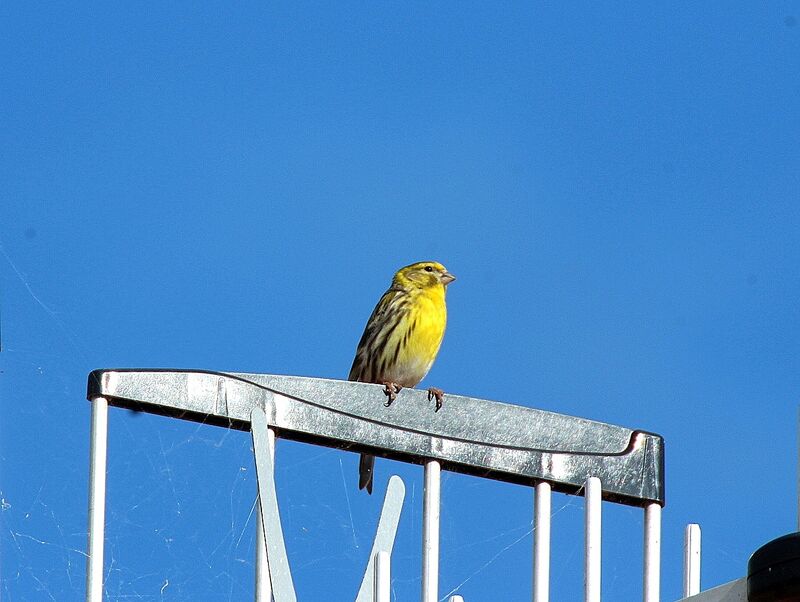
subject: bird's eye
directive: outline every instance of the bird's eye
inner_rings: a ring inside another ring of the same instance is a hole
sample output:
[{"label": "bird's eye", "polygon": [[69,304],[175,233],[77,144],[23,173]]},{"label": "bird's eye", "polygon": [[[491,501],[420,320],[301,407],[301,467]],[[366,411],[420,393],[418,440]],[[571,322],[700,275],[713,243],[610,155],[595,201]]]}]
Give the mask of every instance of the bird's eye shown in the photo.
[{"label": "bird's eye", "polygon": [[423,269],[428,272],[432,272],[433,270],[432,266],[427,266]]}]

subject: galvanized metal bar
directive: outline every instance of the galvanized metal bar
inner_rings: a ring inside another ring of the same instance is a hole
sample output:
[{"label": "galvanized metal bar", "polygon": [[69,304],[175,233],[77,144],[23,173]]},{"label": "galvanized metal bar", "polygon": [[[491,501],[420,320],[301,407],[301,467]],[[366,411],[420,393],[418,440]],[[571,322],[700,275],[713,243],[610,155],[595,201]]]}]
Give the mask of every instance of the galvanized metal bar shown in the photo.
[{"label": "galvanized metal bar", "polygon": [[660,561],[661,539],[661,506],[655,502],[645,507],[644,528],[644,565],[643,588],[643,602],[660,602]]},{"label": "galvanized metal bar", "polygon": [[210,424],[248,430],[252,408],[271,405],[270,422],[282,438],[379,455],[404,462],[422,463],[429,458],[440,462],[442,469],[531,486],[540,481],[548,481],[554,491],[577,495],[590,475],[601,479],[605,500],[643,507],[651,502],[664,502],[664,439],[654,434],[522,406],[448,394],[447,404],[438,412],[433,412],[424,391],[403,388],[396,403],[387,408],[380,402],[383,398],[380,385],[325,379],[257,374],[143,370],[104,370],[90,373],[88,397],[105,396],[110,404]]},{"label": "galvanized metal bar", "polygon": [[[272,602],[272,589],[270,580],[269,565],[267,554],[266,542],[264,538],[264,531],[260,508],[260,503],[257,497],[256,504],[256,519],[255,523],[256,535],[255,539],[256,551],[255,574],[255,598],[256,602]],[[268,443],[273,459],[275,451],[275,432],[271,427],[268,431]]]},{"label": "galvanized metal bar", "polygon": [[390,586],[391,582],[390,567],[391,562],[389,552],[382,550],[375,554],[374,561],[374,593],[373,598],[374,602],[390,602],[391,591]]},{"label": "galvanized metal bar", "polygon": [[391,555],[401,514],[405,493],[405,485],[400,477],[394,475],[390,477],[369,559],[362,582],[355,602],[373,602],[374,582],[375,569],[374,564],[378,552],[384,551]]},{"label": "galvanized metal bar", "polygon": [[272,594],[276,602],[296,602],[296,595],[288,562],[280,519],[274,477],[274,433],[268,424],[265,412],[260,408],[253,408],[251,415],[251,426],[259,494],[259,510],[262,516],[262,529],[266,543]]},{"label": "galvanized metal bar", "polygon": [[88,544],[86,590],[86,602],[102,602],[103,586],[105,508],[108,424],[108,400],[101,395],[92,399],[90,442],[88,521]]},{"label": "galvanized metal bar", "polygon": [[424,480],[423,521],[422,582],[422,602],[438,602],[438,590],[440,539],[441,470],[440,462],[433,460],[428,460],[425,464]]},{"label": "galvanized metal bar", "polygon": [[546,482],[540,482],[535,485],[534,506],[534,529],[533,534],[534,538],[533,561],[533,602],[549,602],[550,556],[551,522],[551,485]]},{"label": "galvanized metal bar", "polygon": [[686,526],[684,534],[683,582],[683,596],[686,597],[698,594],[701,587],[700,578],[701,556],[701,530],[699,524],[692,523]]},{"label": "galvanized metal bar", "polygon": [[584,602],[599,602],[601,595],[601,516],[602,488],[600,480],[596,477],[589,477],[585,484],[585,540],[584,569]]}]

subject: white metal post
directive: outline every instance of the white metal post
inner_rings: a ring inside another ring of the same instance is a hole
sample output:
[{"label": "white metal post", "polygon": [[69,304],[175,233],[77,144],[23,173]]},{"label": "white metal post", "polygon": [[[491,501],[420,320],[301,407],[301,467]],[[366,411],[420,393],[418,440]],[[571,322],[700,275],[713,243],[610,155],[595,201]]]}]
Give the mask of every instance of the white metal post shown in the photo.
[{"label": "white metal post", "polygon": [[103,584],[105,503],[107,458],[108,414],[108,400],[103,397],[96,397],[92,401],[90,444],[88,523],[88,546],[86,588],[86,602],[102,602]]},{"label": "white metal post", "polygon": [[447,602],[464,602],[464,600],[462,596],[458,595],[452,595],[449,599],[449,601]]},{"label": "white metal post", "polygon": [[585,547],[584,564],[585,568],[584,581],[584,602],[599,602],[601,594],[601,511],[602,489],[600,480],[596,477],[589,477],[585,484]]},{"label": "white metal post", "polygon": [[644,563],[643,602],[659,602],[660,596],[660,560],[661,538],[661,506],[657,503],[652,503],[645,506],[644,529]]},{"label": "white metal post", "polygon": [[546,482],[540,482],[535,486],[534,515],[533,586],[533,602],[548,602],[549,596],[550,550],[551,515],[551,485]]},{"label": "white metal post", "polygon": [[422,584],[422,602],[438,602],[438,585],[440,530],[441,469],[440,463],[435,460],[429,460],[425,462],[424,483],[423,522],[423,548],[422,561],[423,565]]},{"label": "white metal post", "polygon": [[381,550],[375,555],[374,576],[374,594],[373,598],[374,602],[390,602],[390,596],[391,592],[390,585],[391,581],[390,576],[390,557],[388,552]]},{"label": "white metal post", "polygon": [[[272,598],[272,590],[270,578],[266,544],[262,522],[259,500],[257,495],[255,512],[256,516],[256,536],[255,540],[256,550],[255,575],[255,602],[271,602]],[[275,432],[273,428],[268,428],[268,444],[273,456],[275,451]]]},{"label": "white metal post", "polygon": [[688,597],[700,593],[700,572],[701,550],[701,532],[699,524],[690,524],[685,527],[684,540],[683,586],[683,596]]}]

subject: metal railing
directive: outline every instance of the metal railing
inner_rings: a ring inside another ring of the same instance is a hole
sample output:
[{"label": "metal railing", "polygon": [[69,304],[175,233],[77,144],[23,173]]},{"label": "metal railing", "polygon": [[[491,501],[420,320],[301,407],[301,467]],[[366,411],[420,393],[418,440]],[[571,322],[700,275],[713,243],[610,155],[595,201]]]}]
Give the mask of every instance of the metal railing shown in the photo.
[{"label": "metal railing", "polygon": [[[452,395],[439,413],[427,411],[427,400],[423,391],[403,390],[401,402],[385,408],[379,386],[345,381],[273,375],[162,370],[100,370],[90,373],[87,397],[92,401],[87,578],[87,602],[102,600],[106,461],[109,405],[250,431],[253,439],[260,502],[257,514],[256,601],[294,602],[296,598],[284,545],[274,481],[275,440],[281,438],[369,453],[424,466],[422,577],[422,602],[438,601],[440,532],[441,470],[447,470],[534,487],[534,519],[533,602],[548,602],[550,581],[551,492],[585,496],[584,600],[599,602],[601,590],[601,514],[602,500],[644,508],[643,601],[658,602],[660,586],[661,511],[664,501],[664,439],[654,434],[516,405]],[[391,478],[357,602],[388,602],[391,554],[405,492],[401,479]],[[464,602],[460,595],[452,595],[450,602]]]}]

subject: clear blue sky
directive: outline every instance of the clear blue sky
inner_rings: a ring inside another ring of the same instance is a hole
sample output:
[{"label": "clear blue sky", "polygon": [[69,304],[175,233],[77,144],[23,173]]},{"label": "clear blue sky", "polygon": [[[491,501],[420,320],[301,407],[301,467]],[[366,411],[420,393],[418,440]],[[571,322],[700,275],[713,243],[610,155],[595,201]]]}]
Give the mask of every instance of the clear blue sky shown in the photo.
[{"label": "clear blue sky", "polygon": [[[708,587],[742,576],[751,551],[795,527],[796,416],[800,389],[800,72],[800,7],[796,2],[657,5],[625,4],[367,3],[260,3],[143,5],[2,4],[0,127],[1,426],[0,532],[3,600],[74,600],[84,594],[89,409],[84,397],[87,372],[100,367],[177,367],[345,378],[365,321],[396,267],[421,259],[438,259],[459,277],[449,292],[450,322],[439,359],[425,382],[455,393],[501,400],[658,432],[667,443],[667,497],[663,536],[663,600],[679,598],[683,526],[698,521],[704,532],[703,583]],[[111,410],[106,581],[108,600],[246,600],[252,595],[254,473],[248,434]],[[356,492],[356,455],[279,441],[277,476],[289,553],[300,599],[354,599],[381,499]],[[532,493],[526,488],[446,474],[443,482],[442,595],[456,588],[469,601],[527,599],[530,589]],[[606,505],[603,586],[606,600],[636,600],[641,592],[641,511]],[[382,460],[376,469],[378,493],[392,472],[404,476],[409,491],[393,565],[397,600],[418,599],[422,470]],[[582,498],[555,496],[553,600],[576,600],[581,590]]]}]

